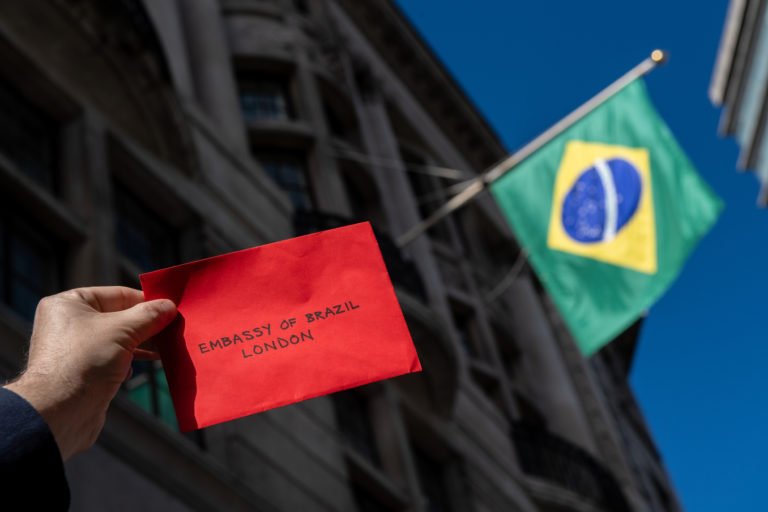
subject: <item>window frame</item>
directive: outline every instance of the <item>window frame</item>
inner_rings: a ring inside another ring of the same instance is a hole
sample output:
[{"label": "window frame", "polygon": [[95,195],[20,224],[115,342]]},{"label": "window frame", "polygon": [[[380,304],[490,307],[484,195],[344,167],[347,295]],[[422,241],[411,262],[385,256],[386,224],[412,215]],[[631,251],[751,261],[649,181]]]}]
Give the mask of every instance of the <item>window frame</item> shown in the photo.
[{"label": "window frame", "polygon": [[[86,165],[83,152],[83,112],[78,103],[43,74],[36,63],[31,61],[0,37],[0,62],[6,64],[0,72],[1,85],[36,118],[48,127],[42,130],[50,132],[50,165],[47,180],[39,181],[23,168],[23,164],[7,152],[0,151],[0,210],[5,240],[2,245],[4,255],[0,264],[0,273],[6,274],[8,265],[8,233],[14,232],[34,246],[47,248],[49,262],[47,282],[38,293],[42,297],[67,288],[74,271],[72,254],[87,237],[87,229],[82,219],[77,216],[83,184],[76,179]],[[7,290],[10,286],[8,276],[4,274],[0,288],[0,305],[9,315],[6,321],[20,320],[19,326],[29,323],[31,319],[20,313],[10,305]]]},{"label": "window frame", "polygon": [[[6,121],[10,121],[13,125],[10,132],[18,132],[22,125],[37,124],[35,133],[25,132],[24,136],[31,144],[45,139],[49,162],[42,162],[42,169],[31,169],[18,155],[12,156],[16,149],[3,148],[2,136],[0,139],[0,155],[19,173],[50,194],[57,197],[61,196],[63,179],[61,162],[65,148],[63,147],[65,123],[50,112],[36,103],[11,81],[0,78],[0,111]],[[37,170],[41,170],[43,175],[38,175]],[[14,146],[14,140],[8,143]],[[40,137],[44,133],[46,137]]]},{"label": "window frame", "polygon": [[[242,72],[238,78],[238,95],[240,107],[244,122],[248,125],[266,122],[289,122],[298,119],[295,103],[293,99],[291,80],[289,76],[252,72]],[[245,100],[250,94],[254,102],[254,110],[246,108]],[[255,115],[248,115],[251,111]]]},{"label": "window frame", "polygon": [[[64,270],[66,266],[66,253],[62,249],[63,243],[52,231],[39,223],[8,215],[7,209],[0,209],[0,303],[15,315],[27,322],[32,323],[34,316],[34,308],[31,312],[31,317],[20,310],[12,303],[12,294],[11,287],[15,281],[11,254],[13,237],[19,238],[30,245],[47,253],[43,256],[48,264],[43,269],[46,274],[43,279],[42,289],[38,290],[38,301],[44,297],[57,292],[62,287],[64,280]],[[26,283],[30,287],[34,287],[34,283]]]},{"label": "window frame", "polygon": [[[279,189],[287,195],[295,210],[308,211],[314,211],[317,206],[317,200],[315,196],[313,184],[309,171],[307,154],[302,151],[281,150],[277,149],[269,150],[263,150],[259,148],[253,148],[252,152],[253,156],[265,173]],[[285,179],[286,164],[294,164],[298,171],[296,175],[301,176],[301,180],[292,182]],[[271,162],[281,167],[276,172],[270,170]],[[296,201],[295,197],[301,197],[303,201]]]},{"label": "window frame", "polygon": [[[126,270],[133,272],[137,270],[142,273],[181,263],[181,234],[176,234],[173,225],[167,222],[158,214],[146,207],[142,207],[142,200],[128,188],[117,182],[113,186],[115,224],[115,247],[121,261],[121,271]],[[120,223],[122,219],[128,219],[132,217],[131,221],[137,221],[134,226],[138,225],[138,231],[143,232],[149,225],[149,231],[155,231],[147,240],[152,247],[152,252],[149,256],[150,262],[146,267],[122,250],[120,237]],[[128,265],[122,260],[128,260]]]}]

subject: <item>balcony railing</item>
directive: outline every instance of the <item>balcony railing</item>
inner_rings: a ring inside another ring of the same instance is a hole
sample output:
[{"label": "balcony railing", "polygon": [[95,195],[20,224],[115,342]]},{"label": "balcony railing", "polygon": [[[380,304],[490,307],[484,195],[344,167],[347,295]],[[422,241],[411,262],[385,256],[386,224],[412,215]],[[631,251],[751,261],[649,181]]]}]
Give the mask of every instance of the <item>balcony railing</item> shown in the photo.
[{"label": "balcony railing", "polygon": [[587,501],[603,510],[613,512],[630,512],[630,508],[617,482],[611,473],[585,451],[569,442],[538,427],[518,422],[513,425],[513,437],[520,464],[525,473],[548,481],[577,494]]},{"label": "balcony railing", "polygon": [[[382,230],[374,226],[373,228],[389,273],[394,284],[425,302],[427,301],[426,291],[420,274],[416,266],[412,261],[405,258],[392,237]],[[339,227],[359,222],[358,220],[337,215],[314,211],[297,211],[294,216],[294,228],[297,235],[309,234],[315,232]]]}]

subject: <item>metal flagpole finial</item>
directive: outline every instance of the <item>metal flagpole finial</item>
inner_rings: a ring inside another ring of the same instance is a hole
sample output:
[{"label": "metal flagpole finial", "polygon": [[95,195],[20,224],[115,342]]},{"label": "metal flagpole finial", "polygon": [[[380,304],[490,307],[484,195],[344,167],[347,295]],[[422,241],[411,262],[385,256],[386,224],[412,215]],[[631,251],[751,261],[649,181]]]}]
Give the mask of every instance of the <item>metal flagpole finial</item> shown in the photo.
[{"label": "metal flagpole finial", "polygon": [[660,49],[654,49],[650,55],[651,60],[657,64],[664,64],[668,59],[668,53]]}]

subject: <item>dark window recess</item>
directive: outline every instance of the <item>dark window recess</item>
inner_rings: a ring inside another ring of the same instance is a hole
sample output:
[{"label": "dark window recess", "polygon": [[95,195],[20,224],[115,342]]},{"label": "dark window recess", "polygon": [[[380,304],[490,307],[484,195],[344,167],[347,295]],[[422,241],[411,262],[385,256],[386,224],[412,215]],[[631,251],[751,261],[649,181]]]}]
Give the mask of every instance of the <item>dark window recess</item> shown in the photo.
[{"label": "dark window recess", "polygon": [[142,271],[148,271],[167,266],[177,263],[179,258],[178,241],[178,233],[158,216],[154,214],[141,204],[139,200],[128,191],[118,188],[116,192],[116,241],[119,252]]},{"label": "dark window recess", "polygon": [[373,215],[371,212],[373,206],[379,206],[377,205],[372,205],[366,196],[366,190],[362,189],[355,181],[345,174],[343,177],[343,182],[347,191],[347,195],[355,220],[372,220]]},{"label": "dark window recess", "polygon": [[379,89],[377,82],[374,78],[368,66],[355,69],[354,76],[355,84],[363,99],[367,100],[375,98],[376,94]]},{"label": "dark window recess", "polygon": [[297,11],[303,14],[309,14],[309,2],[306,0],[294,0],[293,3]]},{"label": "dark window recess", "polygon": [[370,492],[365,488],[356,483],[352,483],[352,492],[354,500],[358,510],[368,512],[389,512],[393,510],[385,505]]},{"label": "dark window recess", "polygon": [[328,128],[332,135],[341,139],[351,139],[354,131],[348,126],[334,108],[326,102],[323,102],[324,113]]},{"label": "dark window recess", "polygon": [[56,191],[57,185],[56,175],[59,143],[59,126],[57,122],[8,85],[0,82],[0,153],[9,160],[23,173],[40,185],[52,192]]},{"label": "dark window recess", "polygon": [[374,434],[369,408],[369,400],[363,393],[357,390],[348,390],[333,395],[337,420],[342,434],[352,448],[376,465],[380,465],[380,457]]},{"label": "dark window recess", "polygon": [[374,228],[380,228],[386,225],[385,218],[376,184],[366,169],[347,163],[343,163],[341,167],[344,171],[342,174],[342,179],[351,210],[355,221],[369,220],[374,226]]},{"label": "dark window recess", "polygon": [[267,153],[255,155],[265,171],[278,186],[287,193],[295,209],[306,211],[311,210],[313,204],[310,187],[307,178],[304,157],[290,153]]},{"label": "dark window recess", "polygon": [[240,91],[241,108],[246,122],[253,122],[265,120],[288,120],[294,118],[288,92],[289,88],[287,82],[280,80],[259,79],[255,80],[241,80]]},{"label": "dark window recess", "polygon": [[515,390],[514,397],[520,417],[520,423],[529,426],[545,429],[547,428],[547,422],[546,417],[537,405],[536,405],[525,396]]},{"label": "dark window recess", "polygon": [[41,298],[57,291],[60,287],[61,263],[59,259],[60,249],[49,234],[30,224],[16,220],[0,221],[0,290],[3,302],[27,320],[33,321],[37,304]]},{"label": "dark window recess", "polygon": [[517,368],[522,356],[520,349],[516,341],[511,335],[507,329],[503,328],[496,324],[492,324],[492,331],[496,342],[501,360],[506,376],[511,379],[515,378],[517,372]]},{"label": "dark window recess", "polygon": [[453,312],[454,321],[462,347],[470,357],[479,357],[478,342],[474,317],[471,311],[454,307]]},{"label": "dark window recess", "polygon": [[422,493],[426,502],[425,510],[428,512],[451,512],[450,498],[451,494],[446,484],[445,465],[431,457],[416,447],[413,452]]}]

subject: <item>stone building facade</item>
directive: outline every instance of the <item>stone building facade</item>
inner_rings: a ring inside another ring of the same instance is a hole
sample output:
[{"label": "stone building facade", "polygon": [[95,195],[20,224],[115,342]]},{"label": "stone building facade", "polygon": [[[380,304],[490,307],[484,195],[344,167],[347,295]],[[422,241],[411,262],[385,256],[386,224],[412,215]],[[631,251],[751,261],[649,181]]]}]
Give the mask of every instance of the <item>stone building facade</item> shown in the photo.
[{"label": "stone building facade", "polygon": [[[0,316],[0,373],[11,378],[22,364],[34,309],[39,297],[70,287],[120,283],[136,287],[143,271],[362,220],[372,221],[425,371],[264,413],[185,435],[178,434],[161,366],[140,363],[114,403],[97,446],[67,463],[75,510],[215,511],[677,511],[681,507],[627,382],[640,324],[634,326],[592,360],[582,359],[539,283],[519,255],[519,246],[488,197],[481,198],[401,251],[392,240],[439,206],[457,185],[507,154],[499,139],[393,2],[386,0],[33,0],[0,3]],[[517,267],[519,276],[499,294],[491,293]]]}]

